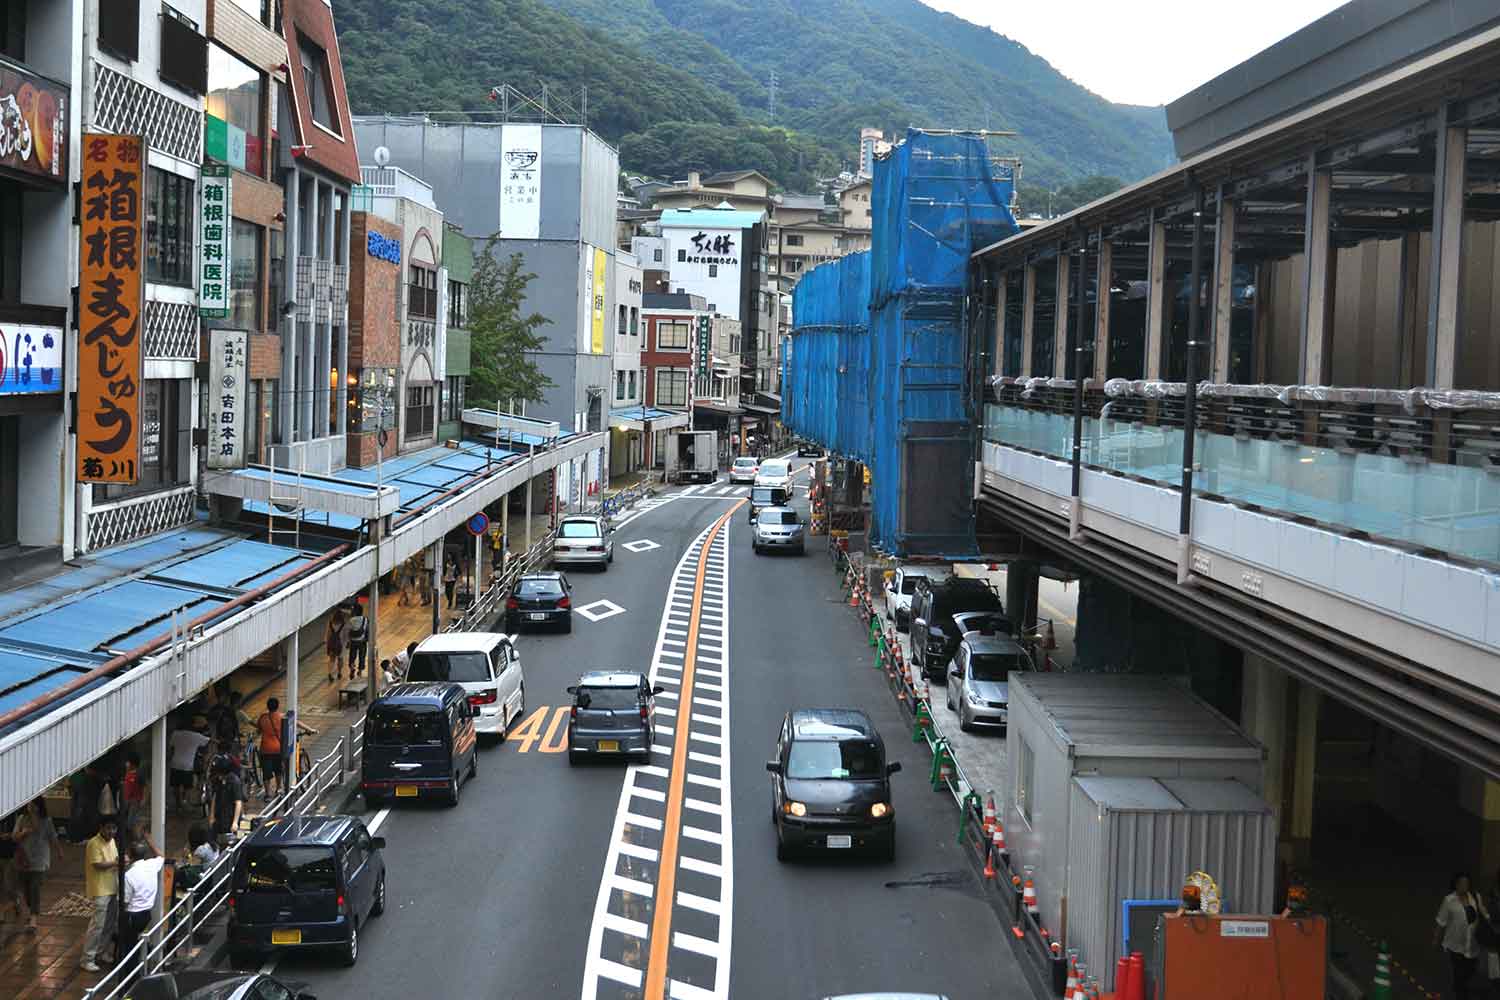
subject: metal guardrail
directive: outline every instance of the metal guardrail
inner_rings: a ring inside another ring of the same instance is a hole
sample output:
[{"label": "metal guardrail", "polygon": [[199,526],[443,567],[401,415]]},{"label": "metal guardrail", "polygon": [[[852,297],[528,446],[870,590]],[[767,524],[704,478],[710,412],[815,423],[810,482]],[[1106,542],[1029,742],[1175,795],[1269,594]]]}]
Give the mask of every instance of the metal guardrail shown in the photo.
[{"label": "metal guardrail", "polygon": [[[143,976],[154,974],[176,961],[208,922],[220,912],[229,896],[237,856],[245,840],[242,836],[222,852],[218,860],[204,871],[196,883],[158,920],[144,931],[136,945],[96,984],[83,995],[90,1000],[118,1000]],[[328,791],[341,784],[350,766],[350,745],[357,731],[362,742],[363,716],[351,729],[350,737],[340,736],[333,750],[316,761],[297,783],[267,804],[264,810],[250,821],[254,825],[285,816],[306,812]],[[359,751],[354,748],[352,758],[357,759]]]}]

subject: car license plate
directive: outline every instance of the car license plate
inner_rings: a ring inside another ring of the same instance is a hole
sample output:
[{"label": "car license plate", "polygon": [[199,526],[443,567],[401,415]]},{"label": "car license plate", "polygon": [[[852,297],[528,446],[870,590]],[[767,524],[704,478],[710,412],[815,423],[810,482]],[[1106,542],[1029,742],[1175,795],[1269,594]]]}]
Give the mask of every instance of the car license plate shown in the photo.
[{"label": "car license plate", "polygon": [[273,929],[271,935],[271,943],[274,945],[299,945],[302,940],[302,935],[300,930],[283,930]]},{"label": "car license plate", "polygon": [[418,788],[414,785],[397,785],[395,791],[396,797],[416,797],[418,794]]},{"label": "car license plate", "polygon": [[841,848],[847,849],[852,847],[852,835],[829,835],[827,838],[827,847],[831,849]]},{"label": "car license plate", "polygon": [[548,616],[544,613],[529,613],[529,619],[533,621],[545,621]]},{"label": "car license plate", "polygon": [[612,740],[600,740],[598,743],[598,752],[619,752],[619,745],[618,741]]}]

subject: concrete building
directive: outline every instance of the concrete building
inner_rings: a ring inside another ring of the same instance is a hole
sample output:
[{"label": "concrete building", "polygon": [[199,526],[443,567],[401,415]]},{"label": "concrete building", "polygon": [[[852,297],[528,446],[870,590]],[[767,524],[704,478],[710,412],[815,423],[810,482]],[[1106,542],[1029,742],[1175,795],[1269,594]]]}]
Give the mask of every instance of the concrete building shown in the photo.
[{"label": "concrete building", "polygon": [[840,247],[841,253],[845,254],[870,249],[873,223],[871,197],[873,186],[871,179],[863,178],[839,191],[838,200],[843,229],[843,237]]},{"label": "concrete building", "polygon": [[474,241],[452,222],[445,222],[443,229],[443,258],[446,275],[446,297],[443,308],[446,319],[442,351],[445,379],[440,402],[439,441],[461,438],[461,414],[465,406],[467,383],[471,368],[472,338],[468,326],[470,311],[469,293],[474,271]]},{"label": "concrete building", "polygon": [[614,258],[615,267],[614,282],[617,294],[612,336],[614,353],[610,425],[611,436],[610,477],[618,476],[642,467],[645,463],[644,426],[636,427],[637,414],[643,404],[645,388],[641,362],[643,341],[642,326],[643,270],[637,257],[626,251],[618,251]]},{"label": "concrete building", "polygon": [[418,118],[361,117],[356,125],[362,149],[387,148],[391,165],[423,178],[450,219],[477,240],[498,236],[494,251],[503,258],[519,252],[532,275],[524,309],[542,314],[549,322],[539,331],[547,341],[535,360],[554,384],[541,403],[526,406],[527,415],[557,421],[566,429],[604,429],[613,355],[608,336],[617,293],[611,280],[616,232],[618,153],[598,136],[581,126],[557,124],[440,124]]}]

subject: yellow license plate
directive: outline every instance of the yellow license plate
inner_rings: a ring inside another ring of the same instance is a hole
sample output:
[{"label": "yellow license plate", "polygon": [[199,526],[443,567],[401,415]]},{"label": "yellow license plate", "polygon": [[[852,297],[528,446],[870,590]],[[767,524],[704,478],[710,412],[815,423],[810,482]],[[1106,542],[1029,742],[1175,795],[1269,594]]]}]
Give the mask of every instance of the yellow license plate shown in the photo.
[{"label": "yellow license plate", "polygon": [[419,794],[417,786],[413,785],[397,785],[395,791],[396,797],[415,797]]},{"label": "yellow license plate", "polygon": [[302,940],[302,935],[300,930],[273,930],[271,936],[271,943],[274,945],[299,945]]},{"label": "yellow license plate", "polygon": [[600,740],[598,743],[598,750],[601,752],[619,752],[619,745],[618,741],[608,740]]}]

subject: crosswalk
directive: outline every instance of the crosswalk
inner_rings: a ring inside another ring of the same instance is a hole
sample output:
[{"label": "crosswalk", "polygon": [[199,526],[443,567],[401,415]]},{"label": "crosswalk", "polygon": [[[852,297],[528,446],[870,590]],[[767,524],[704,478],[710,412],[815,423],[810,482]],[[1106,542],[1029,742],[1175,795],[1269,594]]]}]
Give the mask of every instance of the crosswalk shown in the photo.
[{"label": "crosswalk", "polygon": [[742,484],[735,484],[727,485],[717,481],[713,483],[693,485],[685,488],[676,495],[683,497],[694,496],[701,497],[745,497],[750,495],[751,486]]}]

